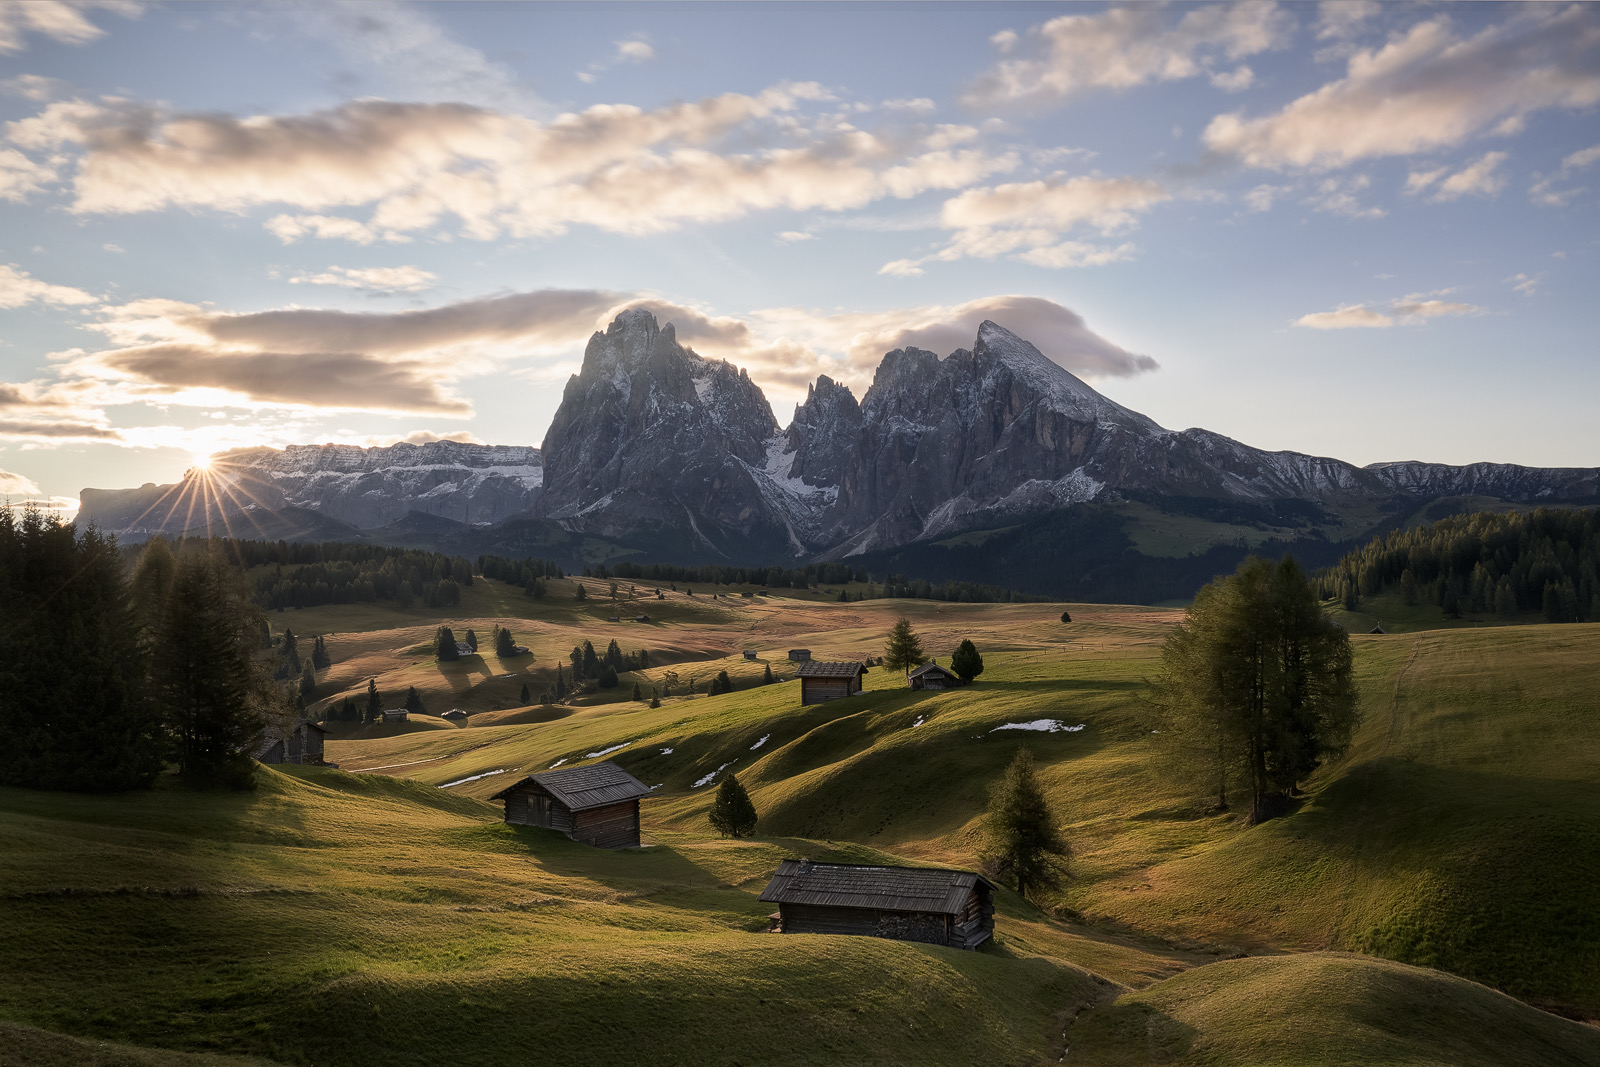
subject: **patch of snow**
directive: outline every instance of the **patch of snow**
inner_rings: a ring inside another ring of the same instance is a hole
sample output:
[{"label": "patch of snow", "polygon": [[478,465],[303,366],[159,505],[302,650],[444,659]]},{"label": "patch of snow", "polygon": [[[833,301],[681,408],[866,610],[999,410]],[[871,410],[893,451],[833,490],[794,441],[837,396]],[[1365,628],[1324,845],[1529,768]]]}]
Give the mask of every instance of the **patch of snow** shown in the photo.
[{"label": "patch of snow", "polygon": [[925,716],[919,716],[916,720],[912,725],[912,729],[918,727],[924,724],[925,720]]},{"label": "patch of snow", "polygon": [[708,376],[701,378],[695,378],[691,379],[696,391],[697,396],[702,403],[706,403],[714,381],[713,376]]},{"label": "patch of snow", "polygon": [[693,784],[693,788],[700,788],[708,784],[723,770],[730,766],[733,760],[723,764],[713,771],[698,780]]},{"label": "patch of snow", "polygon": [[763,736],[751,746],[751,750],[755,750],[761,748],[766,742],[770,738],[771,734],[763,735]]},{"label": "patch of snow", "polygon": [[659,754],[664,755],[673,753],[674,749],[670,747],[665,747],[661,749]]},{"label": "patch of snow", "polygon": [[584,507],[575,513],[579,516],[586,515],[590,513],[607,507],[613,501],[614,493],[607,493],[603,497]]},{"label": "patch of snow", "polygon": [[566,762],[567,762],[567,758],[558,759],[555,763],[550,765],[550,770],[560,766]]},{"label": "patch of snow", "polygon": [[606,748],[596,752],[588,753],[585,758],[595,758],[607,755],[620,750],[634,743],[629,741]]},{"label": "patch of snow", "polygon": [[439,788],[449,788],[458,785],[478,780],[503,773],[508,769],[498,769],[495,770],[464,778],[440,785]]},{"label": "patch of snow", "polygon": [[1041,732],[1078,732],[1086,729],[1086,724],[1080,724],[1076,726],[1066,726],[1061,721],[1052,719],[1042,719],[1024,723],[1008,723],[994,728],[989,732],[996,732],[1002,730],[1015,730]]}]

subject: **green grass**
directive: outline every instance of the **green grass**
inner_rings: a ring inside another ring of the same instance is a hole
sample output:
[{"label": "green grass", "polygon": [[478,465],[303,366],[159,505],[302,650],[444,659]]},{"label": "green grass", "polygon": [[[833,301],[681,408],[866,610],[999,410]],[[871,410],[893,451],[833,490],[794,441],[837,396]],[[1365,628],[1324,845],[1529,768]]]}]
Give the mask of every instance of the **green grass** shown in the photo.
[{"label": "green grass", "polygon": [[[670,601],[650,640],[686,657],[641,674],[649,685],[727,670],[745,685],[788,647],[811,647],[821,659],[875,653],[895,616],[905,613],[939,656],[971,636],[988,664],[978,685],[950,693],[909,693],[902,679],[874,669],[860,697],[801,708],[795,682],[647,705],[612,698],[544,711],[493,711],[501,678],[417,655],[438,619],[368,617],[373,630],[337,632],[327,684],[398,691],[411,678],[435,711],[472,700],[476,726],[368,732],[329,742],[329,756],[350,771],[265,771],[255,794],[210,796],[169,787],[110,799],[0,790],[0,927],[23,936],[0,938],[0,1019],[28,1028],[40,1063],[73,1062],[70,1039],[314,1063],[502,1062],[535,1050],[549,1062],[1055,1062],[1069,1018],[1070,1063],[1600,1062],[1600,1037],[1463,979],[1575,1016],[1600,1016],[1600,696],[1600,625],[1461,628],[1355,640],[1365,716],[1349,755],[1319,773],[1292,814],[1253,829],[1213,812],[1164,771],[1139,695],[1176,611],[1070,604],[1074,624],[1058,623],[1061,605],[952,605],[929,602]],[[759,891],[784,856],[974,865],[986,791],[1022,742],[1030,745],[1074,847],[1073,877],[1049,915],[1003,892],[998,947],[978,955],[865,939],[767,936]],[[644,803],[646,849],[600,853],[546,832],[507,828],[484,799],[525,772],[610,755],[658,791]],[[540,661],[608,631],[574,601],[535,602],[496,583],[476,582],[470,626],[508,622]],[[756,841],[710,838],[705,817],[715,786],[694,784],[724,764],[748,787],[762,817]],[[1074,733],[993,732],[996,726],[1045,717],[1086,726]],[[113,1062],[183,1063],[155,1050]],[[1239,952],[1300,955],[1214,963]],[[1478,1041],[1477,1060],[1458,1053],[1463,1034]]]},{"label": "green grass", "polygon": [[1395,1067],[1574,1067],[1595,1063],[1600,1047],[1593,1029],[1533,1010],[1510,998],[1464,980],[1433,971],[1357,956],[1328,952],[1228,961],[1190,972],[1086,1012],[1068,1031],[1069,1061],[1115,1067],[1151,1064],[1334,1067],[1379,1064]]}]

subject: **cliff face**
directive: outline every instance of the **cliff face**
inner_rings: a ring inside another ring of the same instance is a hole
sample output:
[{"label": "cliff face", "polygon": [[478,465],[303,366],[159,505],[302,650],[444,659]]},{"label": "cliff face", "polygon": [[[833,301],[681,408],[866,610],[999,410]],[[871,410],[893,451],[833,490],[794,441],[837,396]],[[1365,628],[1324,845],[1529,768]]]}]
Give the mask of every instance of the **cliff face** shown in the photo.
[{"label": "cliff face", "polygon": [[223,511],[298,510],[365,529],[386,525],[413,511],[477,525],[528,515],[664,556],[765,560],[786,556],[846,556],[1023,520],[1093,500],[1194,497],[1257,503],[1310,502],[1332,521],[1383,502],[1470,495],[1533,503],[1600,499],[1600,471],[1479,464],[1465,467],[1409,462],[1357,467],[1335,459],[1256,449],[1200,428],[1175,432],[1115,403],[994,322],[982,323],[972,348],[944,356],[910,347],[886,354],[860,404],[847,387],[821,376],[782,433],[760,389],[735,365],[698,356],[644,310],[635,308],[590,338],[580,373],[570,379],[542,449],[438,443],[370,449],[333,445],[241,450],[216,456],[205,475],[192,472],[182,485],[83,493],[83,515],[107,529],[135,535],[192,528],[195,499]]},{"label": "cliff face", "polygon": [[671,324],[661,329],[649,312],[639,309],[625,312],[589,341],[580,373],[570,378],[544,444],[546,483],[538,513],[570,529],[607,537],[669,536],[675,542],[719,553],[747,541],[781,540],[781,521],[773,515],[761,482],[779,428],[763,394],[743,370],[724,362],[705,359],[678,344]]}]

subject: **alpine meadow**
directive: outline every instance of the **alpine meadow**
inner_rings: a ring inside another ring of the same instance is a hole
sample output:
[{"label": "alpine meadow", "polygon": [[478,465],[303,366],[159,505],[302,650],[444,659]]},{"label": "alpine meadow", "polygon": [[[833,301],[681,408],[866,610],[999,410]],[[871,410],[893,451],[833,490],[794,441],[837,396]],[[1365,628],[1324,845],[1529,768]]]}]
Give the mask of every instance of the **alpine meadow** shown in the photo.
[{"label": "alpine meadow", "polygon": [[1600,5],[1369,0],[879,4],[505,3],[0,1],[0,1064],[23,1067],[965,1064],[1220,1067],[1600,1067],[1600,436],[1595,435]]}]

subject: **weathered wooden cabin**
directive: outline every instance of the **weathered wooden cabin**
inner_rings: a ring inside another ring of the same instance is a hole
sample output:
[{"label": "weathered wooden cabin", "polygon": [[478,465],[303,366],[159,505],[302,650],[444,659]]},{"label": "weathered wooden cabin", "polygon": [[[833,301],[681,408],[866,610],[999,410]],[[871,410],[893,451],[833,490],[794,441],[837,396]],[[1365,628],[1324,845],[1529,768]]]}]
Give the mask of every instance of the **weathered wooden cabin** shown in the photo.
[{"label": "weathered wooden cabin", "polygon": [[806,859],[785,859],[759,900],[778,904],[775,931],[783,933],[823,933],[883,937],[973,950],[993,936],[995,886],[980,874],[958,870],[814,863]]},{"label": "weathered wooden cabin", "polygon": [[757,659],[758,654],[756,650],[744,650],[743,654],[744,660],[753,661]]},{"label": "weathered wooden cabin", "polygon": [[640,799],[652,790],[610,761],[591,765],[558,769],[528,776],[489,798],[504,801],[506,823],[551,828],[579,842],[606,849],[640,846]]},{"label": "weathered wooden cabin", "polygon": [[910,684],[912,690],[943,690],[958,687],[961,683],[960,678],[952,672],[931,661],[908,672],[907,676]]},{"label": "weathered wooden cabin", "polygon": [[806,661],[801,663],[797,673],[801,683],[801,705],[809,705],[852,696],[862,691],[861,678],[867,671],[860,662],[848,661],[842,662]]},{"label": "weathered wooden cabin", "polygon": [[382,718],[381,720],[384,725],[398,723],[402,723],[408,721],[408,709],[397,709],[383,710],[381,714]]},{"label": "weathered wooden cabin", "polygon": [[786,657],[791,661],[796,662],[806,662],[811,660],[811,651],[808,649],[789,649]]},{"label": "weathered wooden cabin", "polygon": [[324,765],[324,740],[328,730],[318,722],[300,721],[289,727],[270,723],[264,728],[256,747],[255,758],[263,764],[299,764]]}]

